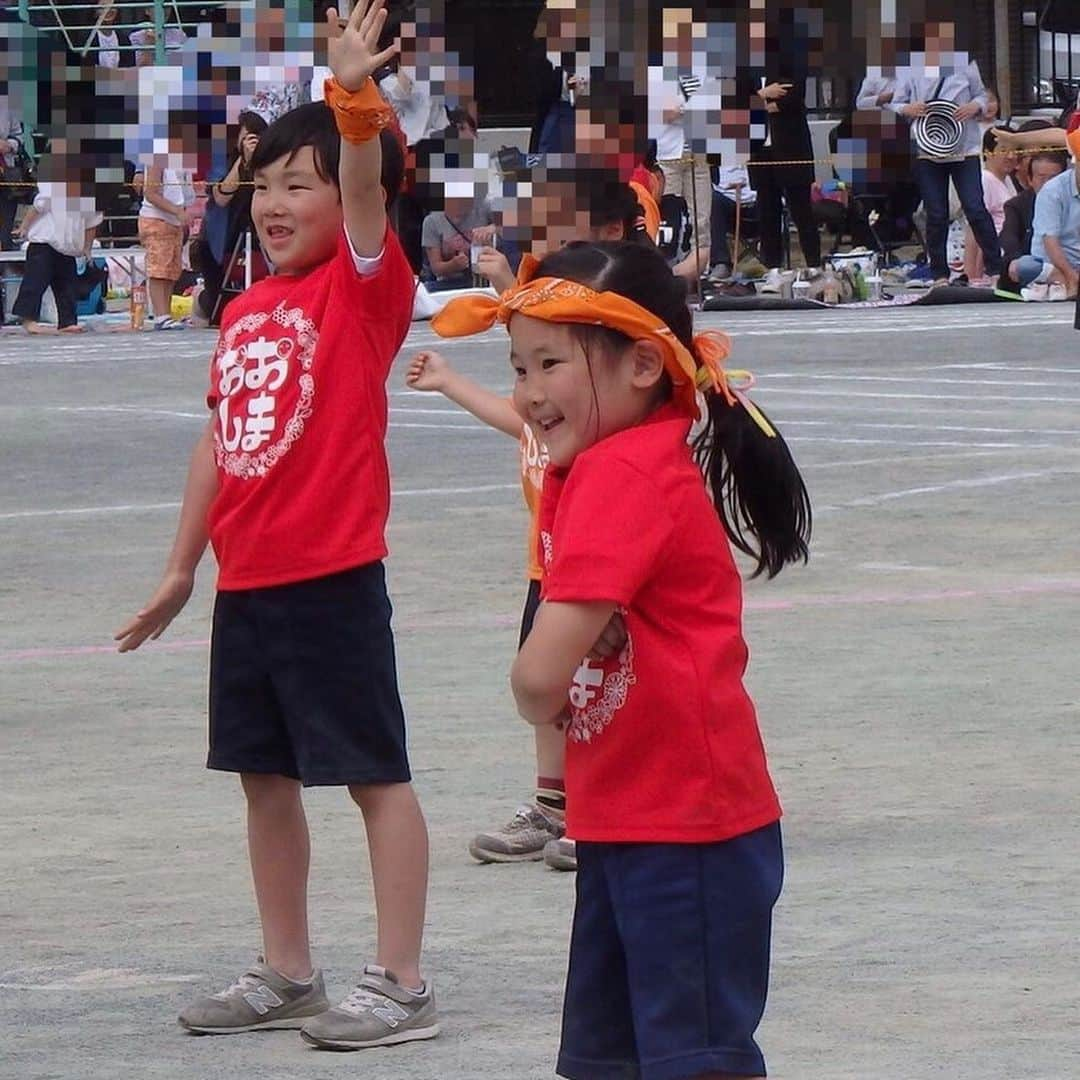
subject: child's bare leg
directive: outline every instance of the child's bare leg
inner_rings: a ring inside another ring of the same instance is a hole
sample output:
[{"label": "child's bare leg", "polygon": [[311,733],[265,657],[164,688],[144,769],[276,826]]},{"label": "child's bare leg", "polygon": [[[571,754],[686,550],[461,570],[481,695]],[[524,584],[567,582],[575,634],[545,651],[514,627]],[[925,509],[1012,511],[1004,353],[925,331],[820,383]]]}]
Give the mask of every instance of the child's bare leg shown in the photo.
[{"label": "child's bare leg", "polygon": [[249,854],[263,935],[265,962],[278,972],[292,979],[303,980],[312,974],[307,917],[307,886],[310,854],[309,835],[298,781],[279,775],[242,774],[241,779],[247,801]]},{"label": "child's bare leg", "polygon": [[377,922],[377,942],[376,963],[392,972],[404,986],[415,989],[421,987],[420,960],[428,881],[428,835],[425,821],[412,787],[409,783],[350,786],[350,794],[362,812],[368,841],[375,897]]},{"label": "child's bare leg", "polygon": [[173,283],[167,279],[152,278],[148,279],[148,290],[154,317],[169,316],[171,308],[171,298]]}]

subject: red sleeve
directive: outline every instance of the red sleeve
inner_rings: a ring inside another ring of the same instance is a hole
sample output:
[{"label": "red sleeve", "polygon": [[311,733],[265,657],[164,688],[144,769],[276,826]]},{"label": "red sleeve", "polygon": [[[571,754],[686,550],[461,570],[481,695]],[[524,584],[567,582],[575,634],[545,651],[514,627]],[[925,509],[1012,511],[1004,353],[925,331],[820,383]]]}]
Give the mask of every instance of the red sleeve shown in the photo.
[{"label": "red sleeve", "polygon": [[647,475],[624,460],[603,457],[578,459],[571,469],[555,513],[552,535],[552,560],[544,575],[544,599],[565,602],[606,600],[627,606],[649,578],[672,537],[673,523],[657,487]]}]

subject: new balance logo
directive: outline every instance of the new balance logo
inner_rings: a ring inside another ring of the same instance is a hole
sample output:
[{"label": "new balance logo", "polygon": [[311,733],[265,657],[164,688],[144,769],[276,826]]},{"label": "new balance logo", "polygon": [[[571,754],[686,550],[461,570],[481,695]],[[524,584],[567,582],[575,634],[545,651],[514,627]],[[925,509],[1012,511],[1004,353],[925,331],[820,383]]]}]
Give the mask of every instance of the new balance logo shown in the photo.
[{"label": "new balance logo", "polygon": [[254,990],[244,993],[243,997],[259,1016],[263,1016],[271,1009],[282,1005],[283,1001],[270,986],[264,984]]},{"label": "new balance logo", "polygon": [[384,1022],[391,1028],[396,1028],[400,1022],[409,1018],[409,1013],[395,1002],[389,999],[384,999],[383,1003],[372,1009],[372,1014]]}]

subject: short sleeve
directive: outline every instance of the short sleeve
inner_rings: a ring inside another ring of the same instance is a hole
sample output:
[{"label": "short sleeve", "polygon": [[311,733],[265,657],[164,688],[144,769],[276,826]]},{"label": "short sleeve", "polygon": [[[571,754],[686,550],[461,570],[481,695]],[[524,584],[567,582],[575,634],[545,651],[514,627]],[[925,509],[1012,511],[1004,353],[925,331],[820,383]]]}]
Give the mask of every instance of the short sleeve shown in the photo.
[{"label": "short sleeve", "polygon": [[560,497],[552,528],[552,558],[545,572],[544,598],[564,602],[606,600],[627,606],[652,575],[673,534],[673,521],[656,484],[644,473],[624,460],[601,456],[575,461]]},{"label": "short sleeve", "polygon": [[439,228],[439,220],[437,214],[433,212],[428,214],[424,219],[422,226],[422,247],[426,248],[439,247],[441,251],[441,234]]}]

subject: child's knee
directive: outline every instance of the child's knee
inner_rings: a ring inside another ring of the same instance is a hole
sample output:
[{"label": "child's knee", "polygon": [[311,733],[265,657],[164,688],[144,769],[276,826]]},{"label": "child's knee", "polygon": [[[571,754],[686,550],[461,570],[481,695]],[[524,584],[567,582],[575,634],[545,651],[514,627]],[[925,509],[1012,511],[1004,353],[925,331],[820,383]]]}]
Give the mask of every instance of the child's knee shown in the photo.
[{"label": "child's knee", "polygon": [[416,802],[411,783],[359,784],[349,785],[348,789],[350,797],[363,813],[377,812],[382,809],[390,807],[402,809]]},{"label": "child's knee", "polygon": [[256,809],[266,809],[291,806],[300,801],[301,784],[293,778],[277,774],[241,773],[241,783],[249,808]]}]

